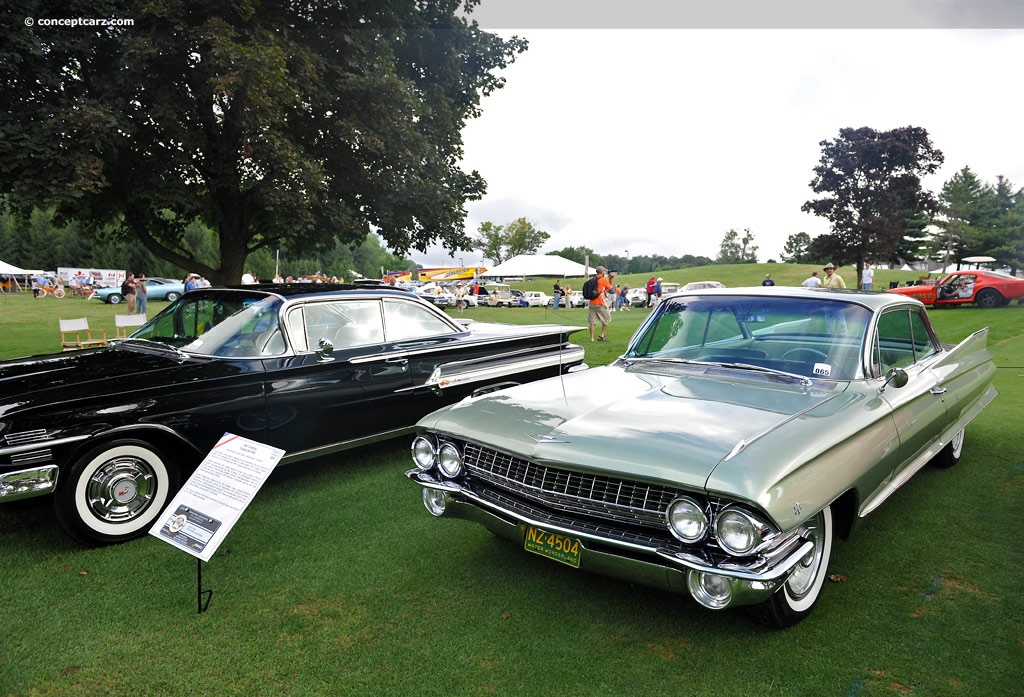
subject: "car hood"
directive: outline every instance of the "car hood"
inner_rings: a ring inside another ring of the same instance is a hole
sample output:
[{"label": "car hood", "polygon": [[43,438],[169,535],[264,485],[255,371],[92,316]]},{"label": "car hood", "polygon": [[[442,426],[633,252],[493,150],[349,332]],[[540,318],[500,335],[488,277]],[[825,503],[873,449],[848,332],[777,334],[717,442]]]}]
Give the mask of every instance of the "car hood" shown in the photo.
[{"label": "car hood", "polygon": [[674,366],[660,372],[655,366],[629,367],[622,360],[613,365],[520,386],[458,403],[423,418],[418,425],[487,444],[538,463],[702,488],[718,465],[764,435],[780,429],[795,418],[834,401],[830,412],[841,407],[848,382],[821,382],[810,387],[783,379],[731,369]]},{"label": "car hood", "polygon": [[121,394],[156,385],[163,385],[205,378],[238,370],[229,363],[205,358],[190,358],[183,361],[174,351],[140,350],[108,347],[8,360],[0,364],[0,417],[8,416],[14,410],[58,404],[63,405],[75,400]]}]

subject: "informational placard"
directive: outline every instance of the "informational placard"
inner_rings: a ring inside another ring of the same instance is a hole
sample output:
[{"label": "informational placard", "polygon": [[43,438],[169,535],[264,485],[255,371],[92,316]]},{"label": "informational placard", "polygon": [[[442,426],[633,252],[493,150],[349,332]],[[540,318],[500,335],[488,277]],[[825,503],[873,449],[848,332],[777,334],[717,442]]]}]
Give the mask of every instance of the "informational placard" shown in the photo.
[{"label": "informational placard", "polygon": [[284,454],[283,450],[226,432],[166,508],[150,530],[151,534],[204,561],[209,561]]}]

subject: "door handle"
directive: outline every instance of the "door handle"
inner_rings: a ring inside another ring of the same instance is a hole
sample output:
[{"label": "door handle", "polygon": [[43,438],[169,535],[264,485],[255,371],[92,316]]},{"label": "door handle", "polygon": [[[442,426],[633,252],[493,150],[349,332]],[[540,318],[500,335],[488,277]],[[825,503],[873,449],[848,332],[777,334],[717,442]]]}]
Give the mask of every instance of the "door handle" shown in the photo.
[{"label": "door handle", "polygon": [[937,385],[930,388],[929,392],[934,395],[941,395],[947,392],[947,388]]}]

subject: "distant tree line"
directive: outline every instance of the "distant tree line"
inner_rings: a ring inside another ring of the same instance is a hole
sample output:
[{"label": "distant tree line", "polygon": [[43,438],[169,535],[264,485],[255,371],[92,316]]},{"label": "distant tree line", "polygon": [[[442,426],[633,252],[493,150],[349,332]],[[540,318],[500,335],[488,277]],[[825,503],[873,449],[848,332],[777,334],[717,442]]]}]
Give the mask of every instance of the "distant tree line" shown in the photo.
[{"label": "distant tree line", "polygon": [[[34,210],[27,216],[15,215],[0,204],[0,259],[21,267],[52,271],[61,266],[122,269],[136,273],[179,279],[196,268],[184,268],[154,255],[136,238],[125,239],[106,230],[90,235],[83,234],[82,224],[75,220],[59,225],[52,210]],[[320,252],[297,253],[285,245],[278,250],[260,249],[246,258],[245,268],[262,280],[272,280],[276,268],[283,277],[319,274],[352,280],[354,271],[367,277],[380,277],[381,270],[414,269],[415,263],[389,252],[376,235],[370,235],[354,248],[340,242]],[[212,262],[218,258],[218,235],[200,223],[194,222],[184,228],[182,244],[189,248],[196,259]]]}]

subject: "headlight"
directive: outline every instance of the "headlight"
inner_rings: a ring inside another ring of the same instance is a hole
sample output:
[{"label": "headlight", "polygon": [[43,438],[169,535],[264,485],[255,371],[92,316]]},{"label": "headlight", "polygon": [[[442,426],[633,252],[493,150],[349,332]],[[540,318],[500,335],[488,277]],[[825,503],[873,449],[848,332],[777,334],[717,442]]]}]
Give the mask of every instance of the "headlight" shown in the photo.
[{"label": "headlight", "polygon": [[688,497],[681,497],[674,500],[669,504],[666,514],[668,526],[675,537],[686,543],[695,543],[704,537],[708,527],[708,519],[699,503]]},{"label": "headlight", "polygon": [[737,556],[743,556],[750,553],[761,545],[765,535],[771,530],[768,526],[743,509],[737,508],[727,508],[717,516],[715,524],[715,532],[719,543],[727,553]]},{"label": "headlight", "polygon": [[425,471],[430,469],[435,463],[436,454],[434,443],[430,438],[423,436],[418,436],[413,442],[411,450],[413,460],[417,468]]},{"label": "headlight", "polygon": [[458,448],[454,444],[446,442],[439,448],[437,456],[437,461],[438,467],[443,474],[449,478],[453,478],[459,475],[462,470],[462,462],[461,455]]}]

